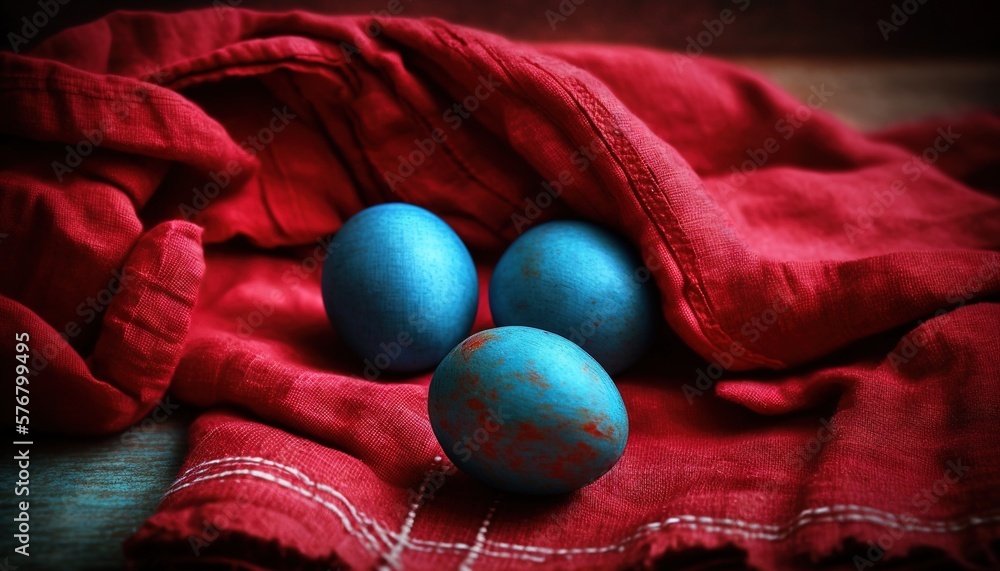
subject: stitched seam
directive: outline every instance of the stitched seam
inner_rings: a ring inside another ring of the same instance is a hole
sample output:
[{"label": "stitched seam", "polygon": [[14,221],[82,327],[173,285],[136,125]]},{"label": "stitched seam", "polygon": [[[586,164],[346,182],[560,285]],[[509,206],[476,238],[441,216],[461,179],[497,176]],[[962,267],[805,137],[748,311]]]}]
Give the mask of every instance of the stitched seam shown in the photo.
[{"label": "stitched seam", "polygon": [[468,554],[459,567],[460,571],[471,571],[473,566],[481,553],[486,542],[486,536],[492,519],[496,511],[501,497],[497,497],[492,503],[480,525],[477,532],[474,543],[470,549]]},{"label": "stitched seam", "polygon": [[[719,350],[728,350],[734,340],[721,326],[714,315],[703,287],[701,273],[697,268],[695,253],[686,234],[680,226],[668,199],[661,192],[662,202],[669,214],[667,221],[671,229],[677,231],[679,246],[672,241],[670,235],[650,213],[650,206],[640,193],[636,193],[636,182],[652,189],[660,189],[655,179],[624,133],[617,133],[605,107],[578,79],[570,75],[557,76],[523,54],[517,54],[522,61],[555,79],[577,103],[577,108],[595,128],[594,121],[598,122],[600,127],[608,130],[615,141],[624,144],[628,151],[627,155],[616,152],[611,153],[612,157],[619,158],[625,163],[620,165],[629,181],[629,187],[649,220],[657,230],[664,242],[673,253],[676,261],[686,276],[691,276],[689,282],[694,288],[695,296],[686,296],[692,308],[702,323],[704,337]],[[747,349],[741,359],[765,365],[785,367],[783,362],[756,353]],[[586,108],[580,99],[585,99],[590,106]],[[597,116],[592,117],[586,109],[591,109]],[[539,106],[530,100],[526,101],[540,110]],[[574,90],[567,89],[567,83],[573,84]],[[603,138],[603,131],[596,129],[598,135]],[[495,55],[487,51],[490,57],[497,60]]]},{"label": "stitched seam", "polygon": [[[840,504],[806,509],[783,525],[757,523],[735,519],[688,515],[674,516],[639,526],[635,533],[608,545],[596,547],[568,548],[553,548],[505,543],[486,540],[483,544],[496,548],[545,555],[588,555],[601,554],[616,550],[624,551],[626,545],[659,530],[672,526],[715,533],[741,536],[747,539],[778,541],[787,539],[801,528],[811,524],[830,523],[871,523],[913,532],[930,533],[954,533],[971,527],[1000,522],[1000,515],[994,510],[944,521],[923,521],[911,517],[895,514],[867,506],[852,504]],[[253,463],[264,462],[301,473],[298,469],[260,458],[248,457],[232,457],[207,461],[186,470],[164,497],[197,481],[178,486],[181,480],[201,470],[203,466],[235,461]],[[467,544],[408,539],[405,548],[423,551],[433,548],[438,553],[458,552],[473,549]],[[349,505],[350,513],[360,522],[353,507],[345,497],[337,492],[344,503]],[[507,557],[496,552],[483,549],[482,555]],[[366,518],[369,524],[379,528],[379,522]],[[213,476],[221,478],[232,474],[224,472]],[[337,491],[324,484],[318,484],[326,489]],[[398,538],[398,534],[389,531],[390,536]],[[520,558],[536,561],[528,556]],[[259,476],[241,473],[235,475]]]},{"label": "stitched seam", "polygon": [[297,492],[301,495],[316,502],[334,512],[340,519],[346,532],[356,538],[367,550],[382,554],[377,544],[369,544],[368,538],[358,533],[351,524],[345,513],[336,506],[313,493],[288,481],[268,473],[249,469],[235,469],[198,477],[185,484],[178,486],[174,492],[201,482],[223,478],[230,476],[249,476],[273,483],[289,490]]},{"label": "stitched seam", "polygon": [[187,485],[179,485],[186,477],[207,473],[215,466],[223,466],[227,464],[248,464],[260,466],[265,466],[280,470],[292,475],[307,485],[330,494],[344,503],[356,521],[362,524],[372,526],[385,544],[391,548],[391,543],[386,537],[386,530],[366,514],[358,509],[339,491],[322,483],[316,483],[301,471],[296,468],[262,458],[252,457],[231,457],[202,463],[186,471],[178,478],[168,491],[163,494],[164,498]]},{"label": "stitched seam", "polygon": [[417,513],[424,503],[421,500],[430,480],[430,478],[437,465],[441,460],[441,456],[436,456],[432,462],[431,466],[425,474],[417,491],[421,494],[410,504],[410,509],[401,525],[398,535],[398,540],[386,557],[387,562],[395,568],[401,568],[401,555],[414,525]]},{"label": "stitched seam", "polygon": [[[509,96],[534,107],[537,112],[549,120],[550,125],[560,133],[568,145],[573,146],[573,140],[568,131],[545,110],[523,95],[514,92]],[[477,42],[478,46],[489,55],[499,67],[503,70],[511,84],[520,86],[521,82],[511,72],[505,60],[496,53],[490,46]],[[598,180],[597,188],[602,191],[604,195],[613,201],[615,196],[603,183],[599,175],[599,169],[594,169],[593,174],[594,178]],[[595,210],[601,210],[595,207],[589,196],[579,195]],[[601,138],[607,148],[607,141]],[[611,150],[608,148],[609,156]]]},{"label": "stitched seam", "polygon": [[[647,217],[654,225],[666,243],[670,244],[670,237],[676,232],[678,245],[670,248],[676,253],[685,275],[692,275],[690,283],[697,295],[688,298],[695,312],[702,320],[706,328],[705,332],[714,331],[722,335],[713,340],[717,349],[726,350],[736,341],[722,328],[711,307],[707,292],[704,288],[702,274],[698,267],[697,256],[687,235],[679,223],[668,196],[664,192],[648,193],[648,199],[644,193],[636,192],[636,185],[629,184],[633,195],[642,206]],[[660,190],[660,186],[654,175],[638,154],[631,142],[624,134],[607,127],[615,125],[602,103],[575,77],[569,75],[566,79],[575,87],[574,92],[584,100],[583,108],[597,110],[595,119],[602,128],[606,129],[617,143],[616,148],[626,147],[628,153],[623,158],[627,172],[631,171],[638,176],[639,185],[651,189]],[[655,196],[662,198],[658,202],[666,207],[669,231],[664,231],[659,222],[652,218],[650,200],[656,200]],[[746,347],[742,360],[755,360],[762,364],[785,366],[782,362],[756,353]],[[719,341],[723,341],[724,345],[719,345]]]},{"label": "stitched seam", "polygon": [[[606,109],[578,79],[570,75],[557,76],[547,69],[522,54],[518,54],[522,61],[550,76],[572,96],[577,103],[577,110],[587,118],[593,129],[595,120],[612,135],[615,141],[626,144],[629,152],[627,157],[611,150],[609,144],[609,154],[616,159],[621,159],[625,163],[619,163],[630,182],[629,186],[650,222],[654,225],[686,275],[698,276],[689,281],[701,298],[689,299],[693,309],[704,324],[705,337],[720,350],[728,349],[734,341],[719,325],[707,303],[707,297],[702,288],[700,273],[697,269],[687,258],[696,259],[696,256],[685,233],[679,226],[668,199],[664,196],[663,201],[670,215],[668,221],[672,229],[676,229],[679,236],[682,248],[675,247],[669,235],[651,215],[649,205],[636,190],[633,180],[638,179],[639,184],[655,189],[659,189],[659,185],[628,139],[607,115]],[[782,363],[746,350],[743,356],[760,360],[765,364],[784,366]],[[709,332],[719,332],[725,340],[725,344],[720,346],[718,338],[713,339]],[[600,117],[592,117],[587,108],[599,112]],[[607,143],[602,130],[594,128],[598,135]],[[568,89],[563,80],[573,84],[574,90]],[[586,99],[589,107],[580,102],[581,98]],[[496,60],[496,55],[489,53]]]}]

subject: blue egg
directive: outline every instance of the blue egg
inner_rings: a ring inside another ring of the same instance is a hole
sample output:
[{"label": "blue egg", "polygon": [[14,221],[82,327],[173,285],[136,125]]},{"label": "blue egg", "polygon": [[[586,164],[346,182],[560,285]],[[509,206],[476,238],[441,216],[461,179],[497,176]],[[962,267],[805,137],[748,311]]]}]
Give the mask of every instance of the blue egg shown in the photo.
[{"label": "blue egg", "polygon": [[628,419],[622,397],[606,371],[584,350],[561,336],[535,328],[513,326],[496,328],[474,334],[447,355],[434,372],[429,390],[428,407],[432,428],[445,453],[459,469],[498,489],[523,494],[550,494],[570,492],[590,483],[609,471],[622,455],[628,438]]},{"label": "blue egg", "polygon": [[540,328],[563,336],[584,348],[612,375],[634,364],[646,352],[660,321],[657,291],[635,248],[620,236],[593,224],[581,221],[554,221],[536,227],[515,240],[497,263],[489,288],[490,308],[494,322],[499,326],[518,325]]},{"label": "blue egg", "polygon": [[457,234],[440,218],[420,207],[401,203],[387,203],[362,210],[346,222],[332,239],[322,273],[322,298],[329,319],[346,344],[364,359],[364,377],[375,380],[383,372],[411,372],[433,367],[470,332],[478,306],[478,278],[472,258]]}]

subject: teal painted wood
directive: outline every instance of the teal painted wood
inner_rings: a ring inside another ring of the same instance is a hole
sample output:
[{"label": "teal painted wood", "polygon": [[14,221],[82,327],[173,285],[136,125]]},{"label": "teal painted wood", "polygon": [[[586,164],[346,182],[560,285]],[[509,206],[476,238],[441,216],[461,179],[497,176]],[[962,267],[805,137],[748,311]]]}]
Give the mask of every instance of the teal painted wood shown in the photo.
[{"label": "teal painted wood", "polygon": [[179,470],[186,448],[187,429],[196,412],[183,406],[162,423],[148,422],[127,433],[98,438],[76,438],[39,434],[31,435],[34,442],[30,449],[30,558],[13,553],[17,544],[13,537],[17,503],[27,498],[13,495],[13,484],[16,480],[16,463],[8,455],[2,463],[4,493],[0,495],[0,536],[3,547],[0,557],[0,565],[7,558],[10,565],[22,571],[57,569],[119,569],[125,564],[121,544],[153,513],[163,492],[169,487]]}]

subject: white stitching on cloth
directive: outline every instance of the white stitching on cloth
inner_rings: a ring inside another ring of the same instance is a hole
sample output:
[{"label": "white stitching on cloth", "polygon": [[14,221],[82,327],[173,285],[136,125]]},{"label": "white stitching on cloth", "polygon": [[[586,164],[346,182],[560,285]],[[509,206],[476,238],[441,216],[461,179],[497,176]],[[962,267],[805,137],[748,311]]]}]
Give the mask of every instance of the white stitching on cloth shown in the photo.
[{"label": "white stitching on cloth", "polygon": [[179,485],[183,480],[190,476],[209,471],[212,466],[227,464],[250,464],[268,466],[282,470],[294,476],[309,486],[329,493],[342,502],[350,511],[355,520],[362,524],[361,530],[375,545],[379,544],[368,532],[366,527],[371,524],[387,547],[392,547],[392,544],[387,537],[384,529],[363,512],[359,510],[341,493],[337,490],[324,484],[315,482],[302,472],[296,468],[263,458],[255,457],[229,457],[205,462],[190,468],[180,475],[172,486],[163,494],[164,498],[187,485]]},{"label": "white stitching on cloth", "polygon": [[430,468],[424,475],[418,490],[419,495],[410,505],[410,509],[405,518],[401,526],[397,542],[393,545],[389,554],[385,556],[386,561],[394,568],[398,569],[402,567],[400,557],[405,545],[408,541],[409,535],[415,522],[417,512],[424,503],[422,499],[436,467],[443,459],[439,456],[435,456]]},{"label": "white stitching on cloth", "polygon": [[354,530],[345,513],[336,506],[319,497],[306,489],[299,487],[288,481],[268,473],[257,470],[235,469],[198,477],[173,489],[169,494],[200,482],[222,478],[232,475],[247,475],[268,481],[299,493],[305,497],[316,501],[339,516],[347,532],[359,540],[366,549],[377,553],[381,552],[377,544],[370,545],[368,540],[371,536],[366,531],[364,536]]},{"label": "white stitching on cloth", "polygon": [[[164,497],[198,482],[233,476],[250,476],[281,485],[319,503],[338,514],[344,522],[347,531],[364,543],[363,539],[351,530],[351,526],[344,519],[344,514],[334,506],[308,491],[293,485],[285,485],[276,480],[282,480],[269,474],[254,470],[241,469],[224,471],[196,478],[178,486],[181,479],[200,473],[204,473],[209,469],[189,470],[164,494]],[[451,544],[420,540],[409,540],[394,532],[388,531],[377,522],[352,508],[351,512],[359,524],[366,523],[374,527],[381,537],[389,536],[401,542],[404,548],[424,552],[434,552],[443,554],[456,553],[470,549],[468,545],[460,543]],[[501,558],[509,558],[539,562],[544,562],[546,558],[522,553],[511,553],[483,550],[481,554]],[[201,464],[223,465],[229,463],[243,463],[256,464],[250,460],[264,460],[250,457],[235,457],[227,459],[215,460]],[[280,468],[284,465],[270,461],[262,465],[274,468]],[[333,489],[323,484],[316,484],[317,489],[325,491]],[[376,541],[375,553],[385,558],[387,554],[377,547]],[[384,540],[387,546],[392,547],[394,543]],[[349,504],[344,496],[338,492],[338,497],[344,498],[344,502]],[[365,518],[364,522],[356,515],[358,512]],[[415,542],[428,545],[426,547],[414,544]],[[311,482],[303,473],[302,477]],[[290,469],[297,472],[294,468]]]},{"label": "white stitching on cloth", "polygon": [[459,571],[471,571],[475,562],[482,551],[486,541],[486,536],[492,518],[495,513],[501,498],[497,497],[493,502],[487,512],[477,532],[474,544],[470,549],[468,554],[459,567]]},{"label": "white stitching on cloth", "polygon": [[[269,467],[281,470],[293,475],[308,485],[332,494],[346,505],[358,523],[371,526],[382,540],[386,547],[393,548],[399,540],[399,534],[390,531],[358,509],[338,491],[324,484],[314,482],[302,472],[292,467],[276,462],[262,458],[241,456],[242,457],[230,457],[207,461],[190,468],[180,475],[171,488],[163,494],[164,498],[188,485],[181,485],[188,477],[208,472],[214,467],[232,465],[247,465]],[[409,540],[404,544],[407,548],[419,551],[428,552],[449,553],[433,543],[420,540]],[[432,547],[422,547],[413,543],[431,543]]]},{"label": "white stitching on cloth", "polygon": [[1000,515],[985,517],[974,516],[946,523],[944,528],[921,525],[911,525],[859,513],[848,513],[839,515],[831,515],[813,518],[798,518],[785,526],[784,530],[778,533],[758,531],[748,531],[742,527],[730,527],[706,522],[709,518],[690,516],[680,516],[668,518],[660,522],[654,522],[641,527],[639,531],[612,544],[599,547],[575,548],[549,548],[533,546],[526,546],[496,542],[492,544],[498,548],[550,555],[570,556],[584,554],[601,554],[616,550],[623,551],[626,545],[643,537],[653,531],[672,526],[700,529],[707,532],[741,536],[750,539],[773,541],[780,541],[790,536],[800,528],[813,523],[836,523],[859,522],[875,523],[907,531],[916,531],[928,533],[944,533],[958,531],[972,526],[1000,522]]},{"label": "white stitching on cloth", "polygon": [[[840,504],[806,509],[784,525],[764,524],[734,519],[687,515],[676,516],[639,526],[636,532],[612,544],[598,547],[556,548],[514,544],[485,540],[483,546],[518,552],[514,554],[482,549],[481,555],[506,558],[511,557],[543,563],[546,555],[568,556],[601,554],[616,550],[624,552],[625,545],[659,529],[675,526],[769,541],[778,541],[786,538],[802,527],[816,523],[868,522],[903,530],[930,533],[956,532],[974,526],[1000,522],[1000,514],[994,515],[996,510],[948,521],[922,521],[911,516],[893,514],[873,507],[853,504]],[[263,465],[297,474],[307,481],[312,481],[297,469],[265,459],[252,457],[229,457],[201,463],[185,471],[163,497],[201,481],[235,475],[247,475],[275,483],[281,479],[257,470],[232,470],[196,478],[181,485],[185,478],[206,471],[205,466],[229,463],[245,463]],[[406,538],[401,544],[408,549],[441,553],[455,553],[474,549],[471,545]],[[359,524],[371,525],[384,538],[385,534],[399,541],[401,535],[384,529],[379,523],[360,512],[339,492],[324,484],[313,484],[320,490],[333,494],[349,507],[349,512]],[[286,487],[317,501],[340,516],[348,532],[364,543],[364,538],[354,532],[341,511],[308,491],[285,482]],[[386,555],[376,548],[380,555]]]}]

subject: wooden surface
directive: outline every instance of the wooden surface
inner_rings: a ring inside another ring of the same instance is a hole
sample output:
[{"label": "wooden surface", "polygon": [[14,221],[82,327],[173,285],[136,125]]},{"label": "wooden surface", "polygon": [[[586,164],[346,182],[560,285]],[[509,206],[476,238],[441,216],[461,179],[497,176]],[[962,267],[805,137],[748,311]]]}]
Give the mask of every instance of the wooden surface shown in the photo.
[{"label": "wooden surface", "polygon": [[[124,443],[120,435],[88,440],[36,435],[32,453],[31,523],[32,535],[30,564],[21,564],[22,557],[11,561],[22,569],[115,569],[122,565],[121,543],[154,511],[163,491],[170,485],[182,461],[186,440],[186,428],[197,412],[183,405],[170,419]],[[777,59],[750,59],[736,60],[773,78],[777,83],[803,100],[809,94],[810,86],[825,83],[837,93],[826,108],[859,128],[874,129],[896,122],[993,105],[999,100],[1000,64],[966,61],[885,62],[801,59]],[[4,523],[1,564],[5,555],[12,552],[9,530],[14,513],[14,496],[8,492],[0,495],[0,518]],[[13,482],[12,461],[3,462],[3,482]]]},{"label": "wooden surface", "polygon": [[[124,437],[116,435],[93,439],[81,439],[39,434],[32,435],[33,443],[30,453],[30,557],[13,556],[13,539],[8,531],[15,516],[15,499],[23,500],[6,491],[0,497],[0,519],[3,523],[0,566],[7,556],[11,565],[18,565],[19,571],[69,569],[121,569],[124,560],[121,545],[155,510],[161,494],[169,487],[180,466],[185,452],[187,427],[196,415],[190,407],[182,406],[164,422]],[[2,481],[6,485],[16,480],[12,461],[4,461]]]}]

